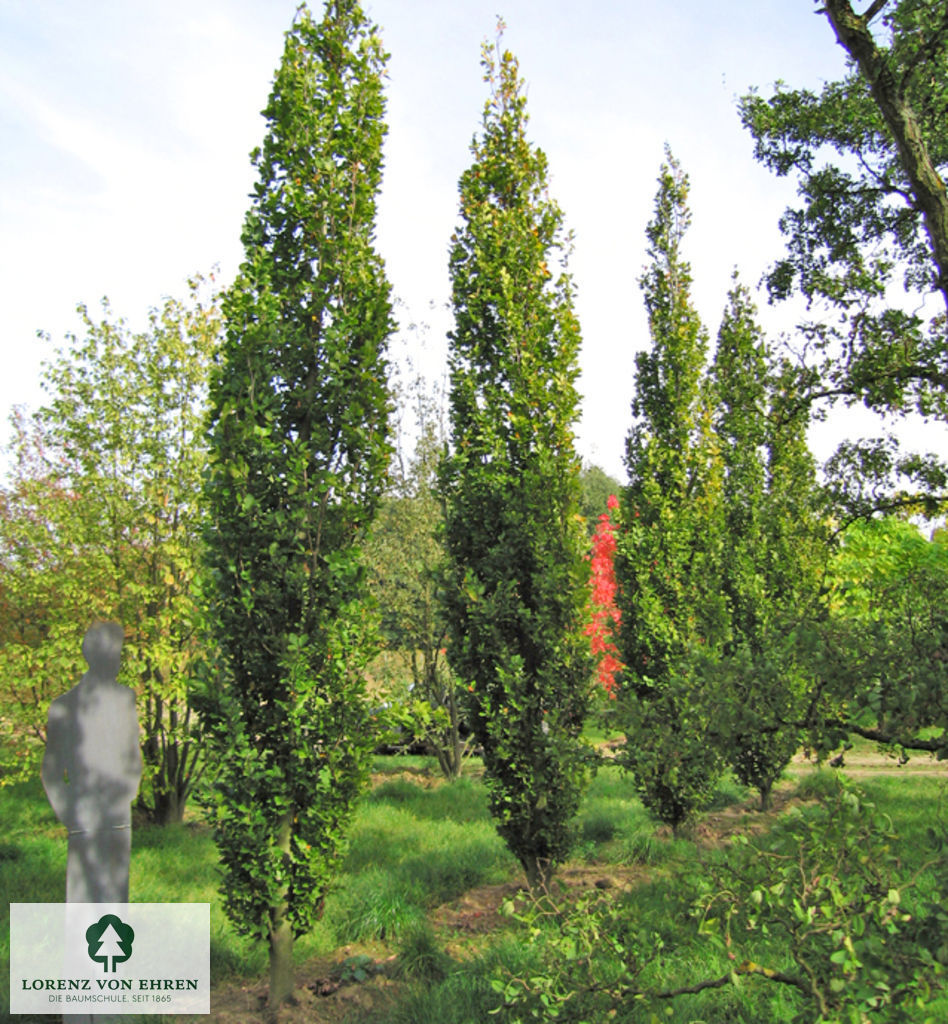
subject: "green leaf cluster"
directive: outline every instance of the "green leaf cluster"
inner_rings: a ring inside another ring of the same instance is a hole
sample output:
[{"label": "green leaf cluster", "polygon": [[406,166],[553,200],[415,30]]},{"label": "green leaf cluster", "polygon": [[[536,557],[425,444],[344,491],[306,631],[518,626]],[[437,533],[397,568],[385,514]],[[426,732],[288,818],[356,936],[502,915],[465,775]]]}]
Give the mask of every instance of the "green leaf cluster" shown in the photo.
[{"label": "green leaf cluster", "polygon": [[823,701],[825,735],[816,737],[818,747],[829,750],[849,730],[880,741],[904,757],[910,749],[931,751],[941,758],[948,756],[948,704],[948,625],[943,606],[948,577],[948,548],[941,539],[927,540],[913,523],[892,516],[850,524],[831,564],[828,579],[831,616],[819,633],[819,667],[824,686]]},{"label": "green leaf cluster", "polygon": [[[740,835],[719,866],[701,881],[701,895],[695,900],[701,931],[728,952],[740,973],[750,973],[794,986],[803,995],[806,1007],[796,1019],[816,1022],[925,1020],[925,1006],[938,994],[946,956],[945,916],[941,909],[943,874],[939,867],[936,891],[916,892],[918,875],[903,864],[891,822],[857,791],[837,782],[835,789],[817,808],[795,809],[762,840]],[[781,959],[769,968],[756,963],[744,950],[758,948],[762,939],[778,943]],[[793,971],[781,970],[784,956],[793,962]]]},{"label": "green leaf cluster", "polygon": [[0,649],[3,715],[11,715],[19,772],[36,769],[27,738],[43,739],[48,703],[75,683],[86,668],[80,654],[83,634],[95,618],[119,621],[125,629],[121,678],[137,691],[146,772],[139,804],[157,821],[179,820],[197,775],[200,743],[190,699],[200,657],[201,614],[196,585],[200,559],[200,479],[205,460],[203,430],[209,367],[221,337],[220,309],[201,278],[195,277],[187,301],[170,298],[149,313],[148,328],[134,332],[104,301],[100,321],[80,305],[84,335],[72,337],[45,365],[42,379],[49,401],[32,419],[15,412],[14,464],[0,499],[0,564],[4,610]]},{"label": "green leaf cluster", "polygon": [[[799,327],[801,348],[798,372],[802,391],[812,400],[860,402],[881,413],[910,411],[943,419],[946,380],[945,312],[948,302],[948,198],[944,183],[948,157],[946,69],[948,65],[948,18],[942,4],[928,0],[884,0],[857,14],[847,0],[830,0],[821,9],[848,58],[847,76],[816,91],[792,88],[779,81],[769,98],[752,91],[740,101],[742,121],[755,140],[755,157],[779,176],[793,176],[800,201],[786,210],[780,223],[788,246],[767,277],[771,298],[780,301],[797,294],[805,299],[808,311]],[[942,464],[939,480],[919,478],[920,493],[944,495]]]}]

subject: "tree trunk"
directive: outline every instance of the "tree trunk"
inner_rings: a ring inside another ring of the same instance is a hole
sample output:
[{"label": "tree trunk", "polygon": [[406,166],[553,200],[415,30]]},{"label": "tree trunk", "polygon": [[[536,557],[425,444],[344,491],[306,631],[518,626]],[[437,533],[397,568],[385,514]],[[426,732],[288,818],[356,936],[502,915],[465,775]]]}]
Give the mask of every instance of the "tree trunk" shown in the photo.
[{"label": "tree trunk", "polygon": [[294,988],[293,953],[293,936],[291,926],[286,914],[287,907],[285,902],[271,911],[271,927],[269,941],[269,981],[268,1006],[274,1008],[291,1000]]},{"label": "tree trunk", "polygon": [[768,781],[759,783],[758,788],[760,796],[760,808],[761,812],[770,810],[772,805],[772,791],[773,779]]},{"label": "tree trunk", "polygon": [[[269,951],[269,981],[268,1004],[272,1011],[281,1004],[291,1000],[294,986],[293,957],[293,935],[288,913],[288,893],[285,889],[278,904],[270,908]],[[291,810],[285,813],[281,821],[276,847],[285,855],[289,855],[293,814]]]},{"label": "tree trunk", "polygon": [[922,212],[936,267],[936,283],[948,307],[948,194],[927,147],[915,112],[905,99],[900,84],[896,81],[886,56],[877,47],[868,27],[869,19],[885,5],[877,2],[862,16],[856,15],[849,0],[826,0],[825,10],[840,44],[857,63],[897,147],[900,161],[909,180],[918,207]]},{"label": "tree trunk", "polygon": [[155,792],[152,813],[153,821],[159,825],[177,824],[182,821],[187,800],[183,799],[175,787],[163,792]]},{"label": "tree trunk", "polygon": [[458,778],[461,774],[463,759],[463,745],[460,735],[460,721],[454,684],[452,682],[449,687],[449,706],[451,753],[451,778]]},{"label": "tree trunk", "polygon": [[191,718],[191,708],[186,702],[183,707],[183,722],[178,708],[173,702],[166,703],[155,697],[149,698],[147,715],[149,723],[147,735],[142,744],[142,754],[151,782],[146,793],[144,786],[138,795],[137,806],[155,825],[181,823],[196,774],[200,775],[197,764],[199,753],[198,743],[187,734]]},{"label": "tree trunk", "polygon": [[524,855],[521,859],[521,864],[526,874],[528,887],[532,895],[537,896],[548,894],[550,885],[555,871],[555,865],[548,858],[540,858],[533,855]]}]

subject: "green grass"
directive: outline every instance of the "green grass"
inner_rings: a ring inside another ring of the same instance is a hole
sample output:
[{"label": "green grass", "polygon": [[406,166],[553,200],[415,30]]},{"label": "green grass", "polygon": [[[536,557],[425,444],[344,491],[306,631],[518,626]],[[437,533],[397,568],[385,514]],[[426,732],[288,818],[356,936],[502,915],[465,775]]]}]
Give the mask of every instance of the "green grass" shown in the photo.
[{"label": "green grass", "polygon": [[499,839],[488,816],[483,787],[463,778],[434,788],[425,788],[400,778],[380,784],[363,803],[353,830],[350,851],[344,865],[345,877],[327,905],[326,917],[340,942],[396,938],[423,919],[425,911],[457,897],[475,886],[501,881],[515,872],[515,863]]},{"label": "green grass", "polygon": [[399,754],[400,755],[377,755],[373,757],[372,771],[377,773],[396,772],[409,772],[427,776],[439,777],[440,771],[436,758],[432,756]]},{"label": "green grass", "polygon": [[396,1004],[362,1018],[360,1024],[482,1024],[487,1021],[504,1019],[493,1016],[502,1001],[490,982],[505,973],[526,975],[539,966],[538,949],[516,936],[505,935],[501,937],[481,954],[465,961],[449,964],[442,978],[424,979],[409,987]]},{"label": "green grass", "polygon": [[[489,819],[483,786],[465,778],[429,789],[399,778],[384,783],[364,799],[356,818],[349,851],[334,892],[328,897],[324,916],[311,933],[295,942],[294,957],[299,962],[351,942],[396,940],[424,925],[426,911],[478,885],[505,880],[518,871]],[[226,917],[218,891],[217,855],[210,829],[198,822],[166,827],[140,826],[134,830],[129,890],[137,902],[208,902],[211,906],[211,973],[215,984],[231,976],[261,976],[267,971],[267,952],[263,944],[238,935]],[[0,790],[0,817],[7,830],[0,851],[0,976],[9,976],[9,902],[60,902],[64,897],[66,838],[37,781]],[[7,985],[0,986],[0,1020],[8,1018],[9,998]],[[384,758],[375,768],[403,771],[402,759]]]},{"label": "green grass", "polygon": [[[550,919],[529,937],[516,920],[491,934],[465,937],[460,955],[456,936],[432,929],[430,911],[480,885],[520,880],[520,870],[497,835],[489,816],[484,783],[469,777],[432,786],[438,775],[427,758],[378,758],[375,771],[393,775],[367,794],[356,816],[349,850],[323,917],[313,932],[296,942],[296,960],[332,953],[347,944],[367,944],[375,955],[395,954],[392,970],[400,985],[398,1000],[370,1019],[353,1011],[352,1024],[463,1024],[506,1019],[492,981],[538,972],[543,949],[557,950],[561,926]],[[636,888],[628,894],[610,890],[610,934],[627,943],[648,942],[655,952],[638,980],[657,989],[682,986],[728,969],[721,949],[697,934],[684,878],[701,868],[698,846],[686,838],[664,839],[639,803],[631,778],[607,764],[592,782],[577,817],[574,861],[635,869]],[[169,827],[136,827],[133,840],[131,890],[136,901],[203,901],[211,904],[211,966],[214,985],[231,976],[263,978],[268,965],[264,944],[238,936],[223,912],[217,889],[217,857],[210,830],[199,822]],[[5,831],[0,846],[0,977],[8,974],[8,903],[14,900],[61,901],[67,843],[38,782],[0,789],[0,815]],[[742,985],[680,997],[647,1009],[634,1001],[620,1007],[614,1020],[648,1024],[652,1012],[668,1024],[790,1022],[801,1009],[797,995],[783,986],[749,981]],[[907,868],[915,870],[931,855],[930,829],[943,833],[948,811],[940,778],[896,774],[858,780],[870,800],[897,826]],[[826,769],[801,776],[800,794],[809,798],[828,797],[836,788],[836,773]],[[711,804],[720,809],[751,795],[731,780],[724,781]],[[769,963],[780,965],[780,944],[764,938],[751,950]],[[618,967],[606,954],[593,953],[592,968],[604,979]],[[0,1020],[30,1021],[27,1017],[9,1018],[6,985],[0,986]],[[947,999],[934,1008],[934,1019],[948,1019]],[[924,875],[918,892],[935,891],[934,882]],[[143,1017],[148,1024],[160,1024],[161,1017]]]},{"label": "green grass", "polygon": [[[654,866],[673,862],[688,854],[694,847],[685,840],[674,840],[658,837],[656,824],[641,804],[630,776],[614,765],[607,764],[601,768],[588,790],[576,820],[577,840],[573,855],[582,860],[613,864],[637,864]],[[709,804],[709,810],[718,810],[747,798],[750,792],[728,775],[719,784]]]},{"label": "green grass", "polygon": [[[65,831],[58,823],[47,801],[40,782],[36,781],[0,789],[0,819],[3,823],[3,839],[0,843],[0,977],[9,978],[9,906],[11,902],[62,902],[65,892],[66,846]],[[8,1014],[9,1000],[8,984],[0,982],[0,1018]]]},{"label": "green grass", "polygon": [[640,832],[654,834],[655,828],[638,799],[633,782],[628,775],[612,764],[601,767],[586,793],[576,821],[577,839],[573,856],[586,861],[620,863],[627,860],[626,848],[631,837]]},{"label": "green grass", "polygon": [[398,947],[398,974],[401,978],[430,985],[443,981],[453,970],[453,962],[441,945],[433,929],[427,921],[423,920],[406,930]]}]

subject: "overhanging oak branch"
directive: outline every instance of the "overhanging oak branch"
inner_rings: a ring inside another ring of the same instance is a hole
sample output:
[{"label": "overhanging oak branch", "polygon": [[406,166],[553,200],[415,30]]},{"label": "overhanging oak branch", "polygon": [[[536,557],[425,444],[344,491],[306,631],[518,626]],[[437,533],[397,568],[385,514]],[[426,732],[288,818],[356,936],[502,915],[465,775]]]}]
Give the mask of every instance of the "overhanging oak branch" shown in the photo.
[{"label": "overhanging oak branch", "polygon": [[877,46],[867,25],[885,4],[877,1],[861,16],[855,13],[849,0],[826,0],[823,9],[835,31],[839,43],[856,62],[886,123],[897,149],[900,162],[910,182],[918,207],[922,212],[936,267],[936,285],[948,306],[948,191],[934,164],[915,112],[902,94],[884,53]]}]

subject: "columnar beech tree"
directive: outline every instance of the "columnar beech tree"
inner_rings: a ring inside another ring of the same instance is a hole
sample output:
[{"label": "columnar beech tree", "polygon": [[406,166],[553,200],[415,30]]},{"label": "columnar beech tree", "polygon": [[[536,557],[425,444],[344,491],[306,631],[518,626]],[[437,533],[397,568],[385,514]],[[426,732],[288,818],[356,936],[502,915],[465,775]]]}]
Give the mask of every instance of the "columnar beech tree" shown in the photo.
[{"label": "columnar beech tree", "polygon": [[266,110],[267,136],[252,158],[259,175],[243,230],[244,262],[225,298],[226,340],[212,379],[211,457],[206,486],[209,590],[220,677],[209,684],[204,708],[219,756],[214,798],[216,838],[222,861],[224,906],[238,930],[269,940],[271,1003],[279,1003],[292,993],[292,939],[310,929],[322,907],[366,771],[372,740],[362,677],[369,651],[360,542],[376,510],[389,456],[385,348],[392,324],[389,288],[373,241],[379,184],[385,108],[381,80],[385,58],[378,35],[354,0],[330,0],[320,23],[302,6],[289,32]]},{"label": "columnar beech tree", "polygon": [[625,460],[630,483],[622,492],[616,570],[621,623],[619,642],[626,670],[617,708],[627,737],[620,759],[632,772],[645,805],[662,820],[676,827],[685,822],[709,794],[720,772],[714,737],[716,704],[707,690],[706,670],[727,631],[726,610],[718,585],[720,537],[720,468],[711,431],[709,401],[702,385],[707,339],[690,299],[690,272],[680,249],[690,220],[687,177],[669,152],[660,174],[654,216],[647,229],[649,263],[641,280],[652,341],[652,348],[637,355],[636,387],[632,408],[635,422],[627,439]]},{"label": "columnar beech tree", "polygon": [[721,583],[730,622],[730,635],[724,646],[721,667],[723,721],[722,750],[741,781],[760,790],[762,805],[767,806],[773,783],[798,747],[813,687],[795,652],[797,627],[818,615],[826,537],[818,506],[814,463],[806,443],[807,407],[794,399],[793,377],[774,362],[755,318],[755,310],[746,289],[735,282],[721,326],[711,374],[715,404],[714,420],[724,472],[722,492],[724,530],[722,540]]},{"label": "columnar beech tree", "polygon": [[547,158],[528,141],[524,88],[514,56],[484,44],[482,61],[491,93],[484,110],[482,129],[472,144],[473,163],[459,179],[461,222],[450,247],[450,270],[455,327],[451,335],[451,451],[441,469],[451,581],[447,598],[451,637],[449,655],[456,673],[469,687],[471,725],[483,749],[491,806],[499,831],[524,868],[531,887],[545,884],[570,847],[570,826],[587,779],[589,758],[580,734],[589,699],[590,663],[582,633],[587,592],[578,462],[574,447],[580,331],[573,309],[573,286],[564,269],[569,247],[560,210],[547,194]]}]

